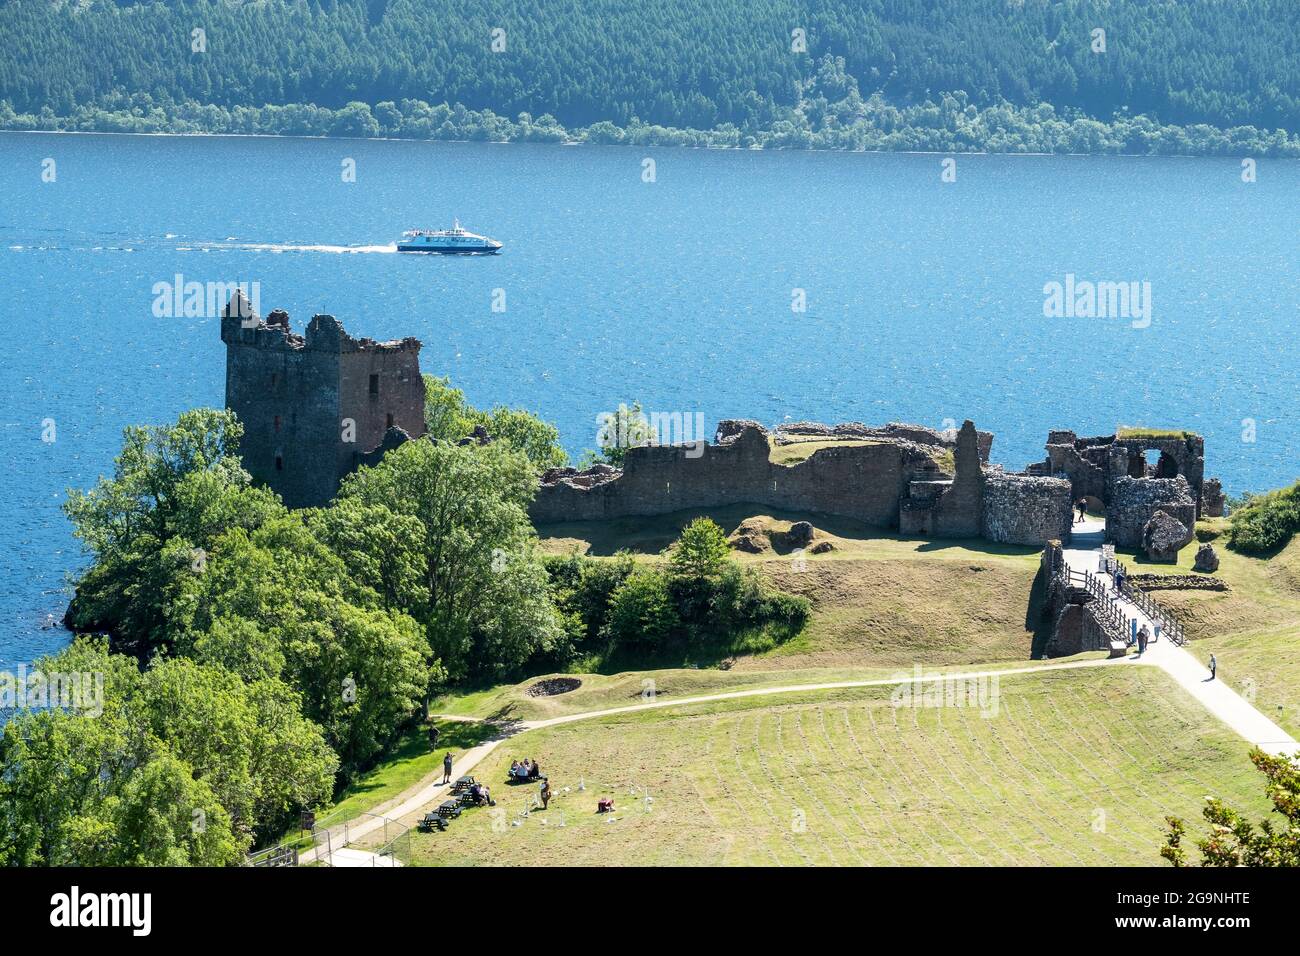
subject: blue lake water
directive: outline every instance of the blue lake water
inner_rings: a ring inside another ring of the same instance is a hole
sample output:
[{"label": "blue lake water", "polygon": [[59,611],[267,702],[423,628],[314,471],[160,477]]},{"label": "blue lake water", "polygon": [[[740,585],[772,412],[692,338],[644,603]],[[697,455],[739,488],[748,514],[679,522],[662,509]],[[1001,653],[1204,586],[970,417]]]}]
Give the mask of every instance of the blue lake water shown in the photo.
[{"label": "blue lake water", "polygon": [[[314,311],[333,312],[356,336],[422,338],[424,370],[452,377],[474,403],[523,405],[555,423],[573,455],[595,444],[597,413],[638,398],[647,410],[701,412],[711,433],[717,419],[911,421],[939,427],[968,417],[996,434],[992,458],[1016,470],[1040,458],[1049,427],[1102,435],[1121,423],[1191,428],[1207,436],[1207,470],[1234,492],[1279,486],[1297,477],[1297,272],[1293,267],[1300,196],[1300,162],[1261,162],[1257,183],[1243,184],[1237,159],[961,156],[955,183],[942,183],[937,156],[300,140],[0,134],[0,284],[9,305],[0,329],[0,453],[6,475],[0,501],[0,667],[35,657],[67,640],[41,621],[63,612],[67,575],[84,560],[59,507],[69,486],[88,486],[110,469],[124,424],[169,422],[186,407],[223,403],[225,357],[215,318],[155,318],[153,284],[185,280],[259,282],[261,312],[285,307],[300,331]],[[1145,329],[1119,318],[1044,318],[1044,283],[1081,279],[1150,282],[1153,319]],[[453,217],[506,243],[498,257],[446,258],[389,253],[400,229],[448,227]],[[793,289],[806,291],[807,312],[792,312]],[[1242,441],[1244,419],[1254,420],[1256,441]],[[54,159],[55,182],[41,180],[45,159]],[[355,161],[356,182],[343,182],[344,161]],[[645,158],[654,159],[654,182],[642,181]],[[497,289],[505,290],[505,312],[491,309]],[[41,440],[47,418],[56,426],[54,442]]]}]

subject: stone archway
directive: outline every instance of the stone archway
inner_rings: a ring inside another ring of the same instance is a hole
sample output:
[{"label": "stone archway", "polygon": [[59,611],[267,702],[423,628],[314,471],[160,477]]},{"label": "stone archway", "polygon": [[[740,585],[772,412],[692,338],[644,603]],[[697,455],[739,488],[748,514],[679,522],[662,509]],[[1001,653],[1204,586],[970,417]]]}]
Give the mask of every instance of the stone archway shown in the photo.
[{"label": "stone archway", "polygon": [[1165,451],[1161,450],[1156,464],[1154,477],[1159,478],[1176,478],[1179,474],[1179,463],[1174,457]]}]

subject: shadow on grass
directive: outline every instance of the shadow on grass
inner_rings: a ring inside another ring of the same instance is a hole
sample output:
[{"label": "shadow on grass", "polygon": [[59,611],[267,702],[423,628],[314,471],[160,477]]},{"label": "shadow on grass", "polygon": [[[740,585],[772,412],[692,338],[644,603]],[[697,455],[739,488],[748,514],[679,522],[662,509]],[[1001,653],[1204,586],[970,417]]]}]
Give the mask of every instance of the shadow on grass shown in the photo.
[{"label": "shadow on grass", "polygon": [[1055,623],[1049,617],[1046,602],[1047,580],[1041,565],[1031,587],[1026,608],[1024,627],[1026,631],[1032,632],[1030,660],[1040,659],[1044,654]]},{"label": "shadow on grass", "polygon": [[877,535],[877,537],[886,537],[902,541],[914,540],[923,541],[916,549],[917,553],[928,553],[958,548],[978,553],[1005,556],[1028,556],[1037,554],[1044,549],[1040,546],[1031,546],[996,543],[983,539],[916,539],[898,536]]}]

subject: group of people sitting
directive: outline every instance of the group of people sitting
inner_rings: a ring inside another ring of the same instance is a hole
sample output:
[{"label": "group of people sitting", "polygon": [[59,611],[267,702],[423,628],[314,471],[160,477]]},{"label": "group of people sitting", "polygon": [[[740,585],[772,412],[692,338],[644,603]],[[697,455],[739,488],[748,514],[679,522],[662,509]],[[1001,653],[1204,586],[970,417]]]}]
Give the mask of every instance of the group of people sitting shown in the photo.
[{"label": "group of people sitting", "polygon": [[540,765],[526,757],[523,761],[513,761],[509,773],[511,779],[517,781],[531,781],[541,778]]},{"label": "group of people sitting", "polygon": [[475,805],[480,807],[489,806],[495,806],[495,802],[491,797],[489,788],[486,784],[475,782],[469,789],[469,794],[471,799]]}]

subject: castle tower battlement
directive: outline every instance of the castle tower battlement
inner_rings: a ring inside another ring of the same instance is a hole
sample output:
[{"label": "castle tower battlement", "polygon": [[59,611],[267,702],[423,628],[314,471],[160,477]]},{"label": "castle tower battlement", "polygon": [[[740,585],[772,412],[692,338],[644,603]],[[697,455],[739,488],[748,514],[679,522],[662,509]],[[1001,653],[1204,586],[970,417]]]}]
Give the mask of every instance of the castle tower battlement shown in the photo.
[{"label": "castle tower battlement", "polygon": [[421,343],[412,337],[386,342],[351,337],[333,315],[314,315],[303,336],[292,331],[289,313],[277,309],[262,320],[239,292],[227,304],[221,320],[221,336],[227,347],[226,406],[235,412],[245,428],[240,448],[245,468],[259,481],[276,490],[290,507],[320,506],[332,500],[343,477],[356,468],[361,459],[383,445],[390,429],[401,433],[394,438],[419,437],[425,433],[424,406],[425,391],[418,360]]}]

